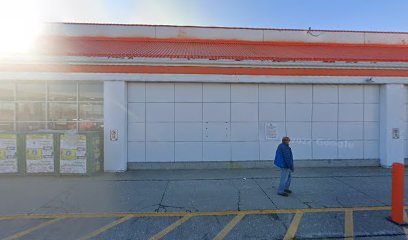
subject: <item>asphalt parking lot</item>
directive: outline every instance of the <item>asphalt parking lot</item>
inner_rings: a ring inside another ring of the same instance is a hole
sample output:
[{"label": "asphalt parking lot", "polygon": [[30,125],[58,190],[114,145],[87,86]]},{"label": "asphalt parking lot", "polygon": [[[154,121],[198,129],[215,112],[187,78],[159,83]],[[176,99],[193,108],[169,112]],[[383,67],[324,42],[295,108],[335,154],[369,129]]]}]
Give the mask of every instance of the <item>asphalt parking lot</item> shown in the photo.
[{"label": "asphalt parking lot", "polygon": [[295,192],[287,198],[276,195],[278,172],[272,169],[248,170],[162,171],[145,171],[114,174],[102,174],[91,177],[19,176],[0,176],[0,239],[406,239],[407,229],[389,222],[386,217],[390,215],[390,170],[381,168],[317,168],[315,169],[298,169],[295,173],[292,190]]}]

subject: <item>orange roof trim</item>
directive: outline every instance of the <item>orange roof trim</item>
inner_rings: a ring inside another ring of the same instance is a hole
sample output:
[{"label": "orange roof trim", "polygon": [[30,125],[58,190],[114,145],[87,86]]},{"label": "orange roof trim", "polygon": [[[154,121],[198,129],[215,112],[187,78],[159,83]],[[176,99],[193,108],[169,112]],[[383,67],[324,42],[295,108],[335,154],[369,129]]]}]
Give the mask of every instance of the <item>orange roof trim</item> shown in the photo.
[{"label": "orange roof trim", "polygon": [[408,62],[408,45],[354,44],[316,43],[286,42],[262,42],[214,40],[186,39],[156,39],[93,37],[48,37],[39,41],[37,53],[48,55],[77,56],[102,57],[131,58],[171,58],[194,59],[227,60],[235,60],[239,61],[246,60],[283,61],[326,61],[331,62],[335,61],[356,62]]},{"label": "orange roof trim", "polygon": [[139,74],[209,74],[232,75],[265,76],[353,76],[390,77],[408,77],[408,70],[376,69],[338,69],[298,68],[267,68],[213,67],[181,66],[142,66],[120,65],[76,65],[54,64],[4,64],[0,66],[0,72],[66,72],[70,73],[74,72],[81,73],[116,73]]}]

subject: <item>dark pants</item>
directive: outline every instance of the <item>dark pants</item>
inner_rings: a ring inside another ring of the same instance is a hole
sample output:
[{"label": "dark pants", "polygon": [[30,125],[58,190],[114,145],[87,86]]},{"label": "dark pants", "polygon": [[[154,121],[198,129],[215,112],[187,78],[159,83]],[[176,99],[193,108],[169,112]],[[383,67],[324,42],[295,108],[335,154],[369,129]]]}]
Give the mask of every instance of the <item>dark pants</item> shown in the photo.
[{"label": "dark pants", "polygon": [[278,193],[284,193],[284,191],[289,189],[291,181],[291,170],[287,168],[281,168],[281,175],[280,182],[278,190]]}]

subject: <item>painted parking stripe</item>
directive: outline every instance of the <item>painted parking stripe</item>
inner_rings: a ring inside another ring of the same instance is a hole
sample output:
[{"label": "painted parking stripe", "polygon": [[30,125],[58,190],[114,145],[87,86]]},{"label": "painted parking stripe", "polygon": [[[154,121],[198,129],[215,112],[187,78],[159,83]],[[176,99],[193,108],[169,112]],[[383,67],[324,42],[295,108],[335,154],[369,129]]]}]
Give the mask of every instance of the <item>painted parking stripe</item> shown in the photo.
[{"label": "painted parking stripe", "polygon": [[214,240],[221,240],[225,238],[228,234],[242,219],[246,214],[239,214],[231,220],[224,228],[224,229],[219,232],[215,237]]},{"label": "painted parking stripe", "polygon": [[354,238],[354,228],[353,211],[351,210],[346,210],[345,213],[345,234],[344,239],[347,240],[353,240]]},{"label": "painted parking stripe", "polygon": [[332,208],[300,209],[281,209],[259,210],[226,211],[210,212],[161,212],[162,213],[155,212],[131,213],[133,212],[115,213],[96,213],[92,214],[82,213],[51,214],[28,214],[6,215],[0,215],[0,220],[23,219],[30,219],[47,218],[51,219],[58,218],[85,218],[120,217],[172,217],[179,216],[177,217],[190,216],[212,216],[235,215],[243,214],[247,215],[260,214],[275,214],[296,213],[300,212],[307,213],[332,212],[343,212],[348,210],[357,211],[370,211],[389,210],[392,208],[389,206],[378,206],[376,207],[368,207],[346,208]]},{"label": "painted parking stripe", "polygon": [[150,240],[158,240],[162,238],[169,233],[182,224],[191,218],[193,216],[190,214],[183,217],[166,228],[160,232],[150,238]]},{"label": "painted parking stripe", "polygon": [[[405,209],[404,211],[404,223],[408,223],[408,217]],[[404,232],[407,237],[408,240],[408,227],[403,227]]]},{"label": "painted parking stripe", "polygon": [[5,238],[2,240],[14,240],[20,238],[29,234],[35,231],[45,227],[49,225],[53,224],[63,219],[64,218],[55,218],[57,219],[53,219],[46,222],[44,222],[38,225],[23,231],[17,233],[11,236]]},{"label": "painted parking stripe", "polygon": [[123,217],[104,226],[80,238],[80,240],[87,240],[92,238],[110,229],[115,226],[120,224],[132,218],[132,216],[126,216],[128,217]]},{"label": "painted parking stripe", "polygon": [[297,212],[294,217],[289,228],[288,229],[286,235],[285,234],[284,240],[287,240],[294,239],[296,233],[300,222],[303,215],[303,212]]}]

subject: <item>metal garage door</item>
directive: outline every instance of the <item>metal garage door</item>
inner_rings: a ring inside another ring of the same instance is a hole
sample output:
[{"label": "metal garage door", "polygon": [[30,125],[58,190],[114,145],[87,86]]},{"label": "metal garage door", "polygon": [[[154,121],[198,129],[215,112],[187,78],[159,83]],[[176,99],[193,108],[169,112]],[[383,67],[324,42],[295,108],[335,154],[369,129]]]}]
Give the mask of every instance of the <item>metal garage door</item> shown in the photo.
[{"label": "metal garage door", "polygon": [[128,162],[235,161],[270,160],[274,158],[274,150],[279,143],[282,136],[287,135],[292,138],[292,147],[296,159],[379,159],[379,87],[374,85],[332,85],[248,84],[188,83],[128,83]]}]

